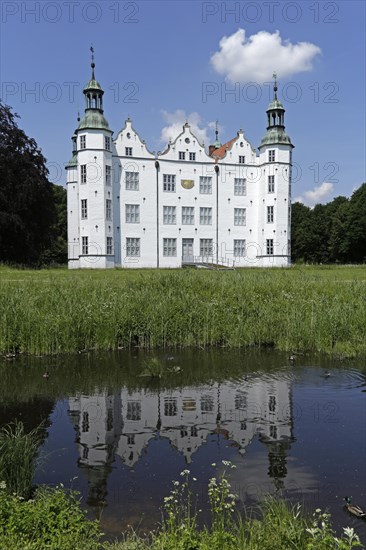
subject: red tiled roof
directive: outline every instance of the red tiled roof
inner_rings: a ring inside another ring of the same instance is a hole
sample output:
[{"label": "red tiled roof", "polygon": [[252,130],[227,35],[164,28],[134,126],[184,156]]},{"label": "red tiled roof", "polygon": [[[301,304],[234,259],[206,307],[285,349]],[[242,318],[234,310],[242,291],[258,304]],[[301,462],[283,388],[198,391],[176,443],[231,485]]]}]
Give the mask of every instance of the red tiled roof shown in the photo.
[{"label": "red tiled roof", "polygon": [[232,144],[238,139],[238,135],[232,139],[218,148],[214,150],[210,155],[214,158],[222,159],[226,154],[227,150],[231,149]]}]

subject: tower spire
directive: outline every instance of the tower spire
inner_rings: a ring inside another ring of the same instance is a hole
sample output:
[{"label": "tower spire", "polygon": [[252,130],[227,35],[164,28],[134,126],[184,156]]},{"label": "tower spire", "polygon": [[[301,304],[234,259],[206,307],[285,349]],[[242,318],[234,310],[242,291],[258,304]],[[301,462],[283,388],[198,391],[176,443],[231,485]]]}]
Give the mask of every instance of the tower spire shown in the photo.
[{"label": "tower spire", "polygon": [[92,44],[90,48],[91,54],[91,61],[92,75],[91,79],[94,80],[95,80],[94,67],[95,69],[94,54],[94,48]]},{"label": "tower spire", "polygon": [[218,120],[216,120],[215,128],[215,132],[216,142],[218,142]]},{"label": "tower spire", "polygon": [[273,73],[274,83],[274,100],[277,100],[277,89],[278,91],[277,82],[277,73],[275,72]]}]

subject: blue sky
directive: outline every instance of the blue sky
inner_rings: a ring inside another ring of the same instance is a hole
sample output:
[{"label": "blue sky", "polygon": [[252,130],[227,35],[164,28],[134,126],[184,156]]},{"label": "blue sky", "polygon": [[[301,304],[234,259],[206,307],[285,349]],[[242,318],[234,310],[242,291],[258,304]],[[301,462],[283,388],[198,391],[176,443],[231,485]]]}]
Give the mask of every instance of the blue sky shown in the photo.
[{"label": "blue sky", "polygon": [[286,109],[286,129],[295,145],[293,197],[301,197],[306,203],[325,202],[340,194],[349,196],[365,179],[365,3],[360,1],[314,2],[293,2],[277,1],[259,2],[101,1],[2,1],[1,8],[1,98],[21,116],[19,124],[40,146],[48,162],[51,180],[59,184],[65,184],[64,164],[70,159],[71,136],[76,126],[77,111],[84,109],[83,87],[90,77],[90,44],[94,44],[97,78],[105,90],[104,109],[111,128],[117,134],[130,114],[134,126],[152,151],[162,150],[166,138],[188,118],[206,145],[214,139],[213,122],[219,120],[221,143],[230,140],[241,126],[252,144],[257,148],[265,132],[266,122],[265,112],[271,93],[268,84],[275,69],[278,73],[280,98]]}]

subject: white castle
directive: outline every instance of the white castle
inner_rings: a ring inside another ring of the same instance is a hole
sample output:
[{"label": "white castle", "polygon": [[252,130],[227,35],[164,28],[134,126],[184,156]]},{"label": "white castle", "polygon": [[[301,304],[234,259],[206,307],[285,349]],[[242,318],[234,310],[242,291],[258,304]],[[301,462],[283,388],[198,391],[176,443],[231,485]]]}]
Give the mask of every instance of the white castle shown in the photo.
[{"label": "white castle", "polygon": [[68,224],[68,264],[70,268],[104,268],[121,267],[144,268],[175,268],[187,265],[245,267],[289,266],[290,262],[291,175],[293,145],[285,132],[284,121],[285,108],[277,98],[277,81],[274,82],[274,98],[267,108],[268,128],[257,153],[240,129],[235,137],[223,145],[219,143],[216,129],[216,139],[207,153],[186,122],[180,134],[156,155],[150,151],[133,127],[129,117],[115,139],[103,112],[103,90],[94,75],[95,64],[92,56],[92,77],[83,91],[86,102],[85,113],[73,136],[73,156],[67,166]]}]

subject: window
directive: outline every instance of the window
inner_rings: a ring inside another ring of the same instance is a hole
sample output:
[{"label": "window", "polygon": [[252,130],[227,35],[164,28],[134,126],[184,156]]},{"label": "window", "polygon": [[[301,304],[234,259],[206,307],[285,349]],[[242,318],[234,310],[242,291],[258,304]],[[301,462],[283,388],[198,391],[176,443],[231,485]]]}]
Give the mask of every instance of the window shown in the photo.
[{"label": "window", "polygon": [[212,223],[212,208],[208,207],[201,207],[200,210],[200,224],[203,225],[211,225]]},{"label": "window", "polygon": [[200,188],[199,190],[201,194],[212,194],[212,177],[202,176],[200,178]]},{"label": "window", "polygon": [[245,240],[241,239],[237,239],[239,240],[234,240],[234,257],[244,257],[245,255]]},{"label": "window", "polygon": [[141,403],[138,401],[131,401],[127,402],[127,420],[136,421],[142,420],[141,419]]},{"label": "window", "polygon": [[175,175],[165,174],[163,176],[163,190],[167,192],[175,192],[176,188],[176,179]]},{"label": "window", "polygon": [[87,199],[82,199],[81,202],[81,219],[87,219]]},{"label": "window", "polygon": [[185,160],[185,152],[179,151],[179,160]]},{"label": "window", "polygon": [[109,151],[110,151],[110,137],[105,136],[104,143],[105,141],[105,149]]},{"label": "window", "polygon": [[176,239],[174,238],[164,238],[163,241],[163,255],[173,257],[177,256]]},{"label": "window", "polygon": [[235,178],[234,181],[234,195],[246,195],[246,179],[242,178]]},{"label": "window", "polygon": [[273,255],[274,251],[273,239],[267,239],[266,242],[266,251],[267,255]]},{"label": "window", "polygon": [[196,159],[196,153],[192,152],[190,152],[189,155],[189,160],[191,161],[195,161]]},{"label": "window", "polygon": [[125,217],[126,223],[140,223],[140,220],[139,205],[133,204],[126,204],[125,207]]},{"label": "window", "polygon": [[111,185],[111,166],[106,165],[106,185]]},{"label": "window", "polygon": [[246,224],[246,209],[242,208],[235,208],[234,211],[234,225],[238,226],[240,225],[242,226]]},{"label": "window", "polygon": [[80,149],[85,149],[86,147],[86,137],[85,135],[81,135],[80,138]]},{"label": "window", "polygon": [[268,161],[271,162],[275,162],[275,150],[269,150],[268,153]]},{"label": "window", "polygon": [[83,255],[87,255],[88,253],[88,238],[87,236],[83,236],[82,239],[82,253]]},{"label": "window", "polygon": [[86,183],[87,179],[87,165],[81,165],[81,182],[82,184]]},{"label": "window", "polygon": [[139,190],[139,173],[137,172],[126,172],[125,175],[125,186],[126,190]]},{"label": "window", "polygon": [[107,237],[106,240],[107,241],[106,252],[107,255],[112,255],[113,253],[113,242],[112,237]]},{"label": "window", "polygon": [[177,398],[167,397],[164,400],[164,415],[167,416],[176,416],[177,414]]},{"label": "window", "polygon": [[203,256],[212,256],[213,252],[213,240],[211,239],[200,239],[200,255]]},{"label": "window", "polygon": [[82,432],[88,432],[89,430],[89,413],[87,412],[83,412],[82,415]]},{"label": "window", "polygon": [[182,225],[193,225],[194,223],[194,207],[182,207]]},{"label": "window", "polygon": [[132,156],[132,147],[125,147],[125,156]]},{"label": "window", "polygon": [[176,224],[176,207],[174,206],[163,206],[163,223],[166,224]]},{"label": "window", "polygon": [[269,177],[268,175],[268,193],[274,193],[275,189],[274,175],[270,175]]},{"label": "window", "polygon": [[267,206],[267,223],[273,223],[274,221],[274,206]]},{"label": "window", "polygon": [[106,220],[111,220],[112,218],[112,203],[111,199],[106,199]]},{"label": "window", "polygon": [[239,164],[245,164],[245,156],[239,156]]},{"label": "window", "polygon": [[140,255],[140,238],[126,238],[126,256],[131,257],[139,257]]}]

